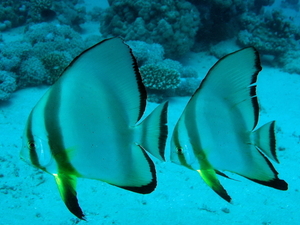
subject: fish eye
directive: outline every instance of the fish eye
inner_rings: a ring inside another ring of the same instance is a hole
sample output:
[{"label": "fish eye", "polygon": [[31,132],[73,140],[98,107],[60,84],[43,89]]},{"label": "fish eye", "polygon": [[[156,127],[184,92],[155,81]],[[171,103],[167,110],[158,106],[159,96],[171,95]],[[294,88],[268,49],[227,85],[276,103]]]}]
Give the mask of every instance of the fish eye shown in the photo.
[{"label": "fish eye", "polygon": [[183,149],[181,148],[177,148],[177,153],[181,155],[183,154]]},{"label": "fish eye", "polygon": [[33,141],[29,141],[28,144],[28,148],[31,149],[35,149],[36,146],[34,142]]}]

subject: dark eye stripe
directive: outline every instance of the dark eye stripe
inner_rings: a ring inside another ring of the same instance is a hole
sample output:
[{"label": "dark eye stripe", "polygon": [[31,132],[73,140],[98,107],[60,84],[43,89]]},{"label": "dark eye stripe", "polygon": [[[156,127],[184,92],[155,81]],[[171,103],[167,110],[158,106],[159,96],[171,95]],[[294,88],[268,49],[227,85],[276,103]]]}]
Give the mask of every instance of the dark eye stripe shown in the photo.
[{"label": "dark eye stripe", "polygon": [[36,147],[34,143],[34,138],[32,132],[32,113],[31,113],[28,119],[28,124],[26,134],[27,134],[28,146],[27,146],[29,149],[30,160],[33,165],[39,168],[41,168],[41,166],[39,162],[38,157],[36,150]]},{"label": "dark eye stripe", "polygon": [[178,123],[175,129],[174,128],[173,139],[177,152],[177,155],[181,165],[182,165],[190,169],[191,169],[193,168],[189,165],[188,164],[185,158],[185,156],[183,152],[183,149],[180,143],[179,137],[179,133],[178,130],[179,132]]}]

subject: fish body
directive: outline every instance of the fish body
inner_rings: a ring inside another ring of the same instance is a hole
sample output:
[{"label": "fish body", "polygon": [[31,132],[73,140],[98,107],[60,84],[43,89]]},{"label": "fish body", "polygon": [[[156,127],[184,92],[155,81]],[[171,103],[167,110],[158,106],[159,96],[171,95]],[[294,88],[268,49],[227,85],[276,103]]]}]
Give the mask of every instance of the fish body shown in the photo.
[{"label": "fish body", "polygon": [[238,174],[258,183],[278,189],[282,190],[286,190],[287,186],[286,182],[278,178],[278,173],[273,166],[269,159],[278,162],[276,154],[275,120],[264,125],[260,128],[257,128],[259,116],[259,107],[256,92],[256,85],[257,77],[261,69],[259,56],[257,51],[253,48],[249,47],[228,55],[220,59],[210,70],[188,103],[177,123],[174,129],[171,142],[171,161],[184,166],[192,170],[197,171],[209,187],[226,200],[230,202],[231,198],[218,180],[217,174],[227,177],[222,171],[226,171]]},{"label": "fish body", "polygon": [[167,134],[167,103],[161,104],[146,118],[141,122],[140,120],[145,111],[147,94],[140,75],[136,61],[129,47],[119,38],[113,38],[105,40],[86,50],[73,60],[57,81],[45,94],[33,109],[29,116],[23,137],[23,146],[21,152],[21,158],[36,167],[54,176],[62,199],[70,211],[80,219],[84,219],[84,215],[77,200],[76,183],[78,177],[99,180],[132,191],[145,194],[153,191],[156,186],[156,174],[154,164],[146,152],[150,153],[160,160],[164,160],[164,151]]}]

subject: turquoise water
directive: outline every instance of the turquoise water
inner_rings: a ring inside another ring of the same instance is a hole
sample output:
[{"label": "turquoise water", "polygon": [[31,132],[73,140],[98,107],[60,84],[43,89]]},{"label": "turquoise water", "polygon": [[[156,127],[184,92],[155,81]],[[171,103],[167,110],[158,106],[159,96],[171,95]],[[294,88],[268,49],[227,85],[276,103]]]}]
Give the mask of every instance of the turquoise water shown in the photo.
[{"label": "turquoise water", "polygon": [[[299,208],[299,176],[298,171],[300,159],[299,144],[300,140],[299,97],[300,72],[299,49],[299,1],[188,1],[154,1],[153,6],[147,1],[110,1],[111,6],[105,1],[54,1],[19,1],[13,4],[9,1],[3,1],[1,9],[5,8],[7,14],[0,14],[1,21],[0,64],[1,81],[0,124],[1,129],[0,142],[0,199],[2,204],[0,208],[1,224],[146,224],[192,224],[298,224],[300,219]],[[146,87],[151,97],[147,111],[150,112],[160,101],[170,100],[169,127],[170,133],[189,98],[207,72],[219,58],[240,48],[252,45],[257,48],[261,56],[263,69],[258,78],[257,91],[261,108],[260,125],[272,120],[277,120],[277,141],[279,164],[274,163],[280,178],[285,180],[289,185],[288,191],[279,191],[255,183],[236,175],[228,173],[234,180],[218,178],[233,199],[231,205],[219,197],[205,184],[196,172],[171,163],[168,158],[169,148],[168,141],[166,152],[167,162],[160,162],[155,159],[158,183],[156,190],[149,195],[141,195],[118,188],[99,181],[79,179],[77,191],[80,204],[87,218],[87,222],[78,219],[68,211],[61,199],[53,177],[28,165],[19,159],[19,152],[21,148],[23,130],[30,111],[63,69],[73,58],[86,48],[108,36],[122,36],[127,41],[141,41],[131,45],[141,67],[153,64],[174,71],[173,77],[164,77],[169,83],[160,83],[157,89],[150,85]],[[120,19],[114,16],[118,13]]]}]

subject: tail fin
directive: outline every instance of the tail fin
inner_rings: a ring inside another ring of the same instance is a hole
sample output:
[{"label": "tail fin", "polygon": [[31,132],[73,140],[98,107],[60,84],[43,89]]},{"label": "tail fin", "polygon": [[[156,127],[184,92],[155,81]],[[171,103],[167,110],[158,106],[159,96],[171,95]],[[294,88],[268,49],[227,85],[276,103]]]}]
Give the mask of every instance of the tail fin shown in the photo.
[{"label": "tail fin", "polygon": [[254,138],[254,142],[255,146],[267,156],[271,159],[279,163],[279,161],[276,154],[276,145],[275,126],[275,120],[264,125],[255,131],[253,133]]},{"label": "tail fin", "polygon": [[138,144],[144,149],[160,160],[166,161],[164,156],[166,143],[166,141],[168,136],[167,117],[168,102],[165,102],[158,106],[142,123],[137,126],[141,129],[142,129],[142,136],[141,136]]}]

